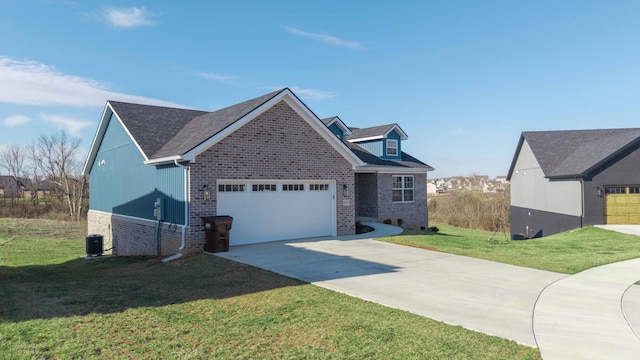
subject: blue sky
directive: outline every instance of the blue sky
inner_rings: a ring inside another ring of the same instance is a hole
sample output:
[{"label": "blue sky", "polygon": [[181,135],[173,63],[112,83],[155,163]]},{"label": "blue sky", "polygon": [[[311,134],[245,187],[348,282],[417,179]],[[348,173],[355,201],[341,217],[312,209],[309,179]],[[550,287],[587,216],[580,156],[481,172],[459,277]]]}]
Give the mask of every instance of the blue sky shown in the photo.
[{"label": "blue sky", "polygon": [[62,129],[81,139],[84,151],[88,150],[107,99],[212,110],[222,108],[288,86],[321,118],[338,115],[349,126],[364,127],[397,122],[409,136],[402,149],[436,168],[430,177],[477,174],[506,175],[521,131],[570,129],[640,127],[640,1],[364,1],[143,1],[5,0],[0,3],[0,145],[25,144]]}]

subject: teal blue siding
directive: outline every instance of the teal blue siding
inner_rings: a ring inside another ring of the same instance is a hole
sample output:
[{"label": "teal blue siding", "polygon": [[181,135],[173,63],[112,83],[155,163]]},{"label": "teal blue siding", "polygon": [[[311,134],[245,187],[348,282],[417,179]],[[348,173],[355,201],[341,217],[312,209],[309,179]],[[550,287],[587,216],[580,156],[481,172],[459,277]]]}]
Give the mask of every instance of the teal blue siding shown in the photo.
[{"label": "teal blue siding", "polygon": [[342,130],[335,124],[337,123],[333,123],[329,128],[339,139],[343,140],[344,134]]},{"label": "teal blue siding", "polygon": [[386,153],[386,138],[383,142],[383,147],[384,149],[382,153],[382,157],[386,159],[400,159],[401,157],[401,138],[399,134],[394,130],[395,131],[391,131],[387,136],[387,139],[393,139],[397,140],[398,148],[397,156],[387,156]]},{"label": "teal blue siding", "polygon": [[154,202],[158,197],[163,198],[164,214],[164,222],[180,224],[184,224],[184,170],[173,165],[167,166],[152,166],[143,164],[144,158],[116,117],[112,115],[108,125],[90,173],[90,209],[151,220],[155,220],[154,213]]},{"label": "teal blue siding", "polygon": [[357,144],[377,156],[381,157],[383,154],[383,140],[372,140],[374,141],[358,142]]}]

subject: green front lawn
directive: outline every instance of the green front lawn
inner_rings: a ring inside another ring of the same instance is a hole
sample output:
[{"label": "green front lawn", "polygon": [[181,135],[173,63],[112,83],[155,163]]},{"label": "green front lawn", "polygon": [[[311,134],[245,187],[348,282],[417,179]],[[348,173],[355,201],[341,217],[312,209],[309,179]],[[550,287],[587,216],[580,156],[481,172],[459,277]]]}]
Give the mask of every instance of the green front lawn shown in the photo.
[{"label": "green front lawn", "polygon": [[542,238],[516,241],[505,241],[501,233],[496,234],[491,243],[487,240],[495,233],[478,230],[463,229],[445,225],[435,224],[440,232],[436,233],[426,231],[408,230],[400,235],[378,239],[378,240],[494,261],[527,267],[551,271],[572,274],[597,266],[640,257],[640,236],[627,235],[593,227],[578,229]]},{"label": "green front lawn", "polygon": [[245,265],[206,255],[186,257],[165,264],[156,259],[137,257],[82,260],[85,250],[84,240],[86,225],[38,220],[0,219],[0,359],[136,358],[233,359],[281,358],[306,359],[540,359],[539,350],[519,345],[514,342],[449,325],[351,297]]}]

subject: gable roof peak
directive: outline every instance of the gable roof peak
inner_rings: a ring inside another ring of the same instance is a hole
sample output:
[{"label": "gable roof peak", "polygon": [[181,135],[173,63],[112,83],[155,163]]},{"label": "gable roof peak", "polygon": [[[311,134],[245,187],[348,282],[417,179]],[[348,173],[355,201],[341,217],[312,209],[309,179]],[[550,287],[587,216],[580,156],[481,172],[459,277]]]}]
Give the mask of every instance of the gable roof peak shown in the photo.
[{"label": "gable roof peak", "polygon": [[[330,130],[322,125],[317,116],[288,88],[283,88],[269,93],[213,112],[117,102],[117,101],[107,103],[83,170],[86,175],[90,170],[107,127],[112,115],[118,119],[144,157],[146,164],[157,164],[184,160],[193,161],[197,155],[278,102],[283,101],[297,109],[298,113],[321,133],[329,139],[334,137]],[[361,163],[359,159],[340,143],[333,146],[355,166]]]},{"label": "gable roof peak", "polygon": [[529,145],[546,178],[553,178],[584,177],[607,162],[618,154],[640,141],[640,128],[625,128],[621,129],[596,129],[574,130],[532,131],[522,132],[509,172],[508,179],[512,176],[518,155],[522,146],[525,141]]},{"label": "gable roof peak", "polygon": [[399,135],[401,140],[407,140],[408,138],[407,134],[403,131],[397,123],[388,124],[371,127],[363,128],[350,128],[352,132],[351,136],[346,137],[348,141],[353,142],[359,142],[364,141],[381,139],[387,137],[388,134],[394,131]]}]

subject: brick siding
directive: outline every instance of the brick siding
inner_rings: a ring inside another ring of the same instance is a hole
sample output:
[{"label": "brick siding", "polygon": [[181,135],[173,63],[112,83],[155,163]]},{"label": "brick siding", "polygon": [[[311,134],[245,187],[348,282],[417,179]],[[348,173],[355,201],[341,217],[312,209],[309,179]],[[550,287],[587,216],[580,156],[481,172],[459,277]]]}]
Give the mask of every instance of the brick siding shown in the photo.
[{"label": "brick siding", "polygon": [[[191,208],[190,225],[186,252],[202,251],[205,241],[205,232],[201,217],[216,215],[216,179],[260,179],[283,180],[287,179],[310,180],[334,180],[340,195],[336,202],[337,231],[338,235],[350,235],[355,233],[354,176],[351,164],[294,111],[286,102],[281,101],[198,156],[190,166],[191,198]],[[210,189],[208,201],[204,197],[203,185]],[[347,185],[347,196],[341,193],[343,184]],[[344,207],[343,200],[348,200],[348,205]]]},{"label": "brick siding", "polygon": [[387,219],[391,220],[393,224],[398,224],[398,219],[402,220],[403,225],[413,228],[428,227],[428,215],[426,185],[427,179],[425,174],[412,174],[414,177],[414,201],[404,203],[392,202],[393,186],[393,174],[374,174],[362,173],[356,175],[357,180],[359,197],[358,204],[358,215],[361,216],[374,218],[381,222]]}]

